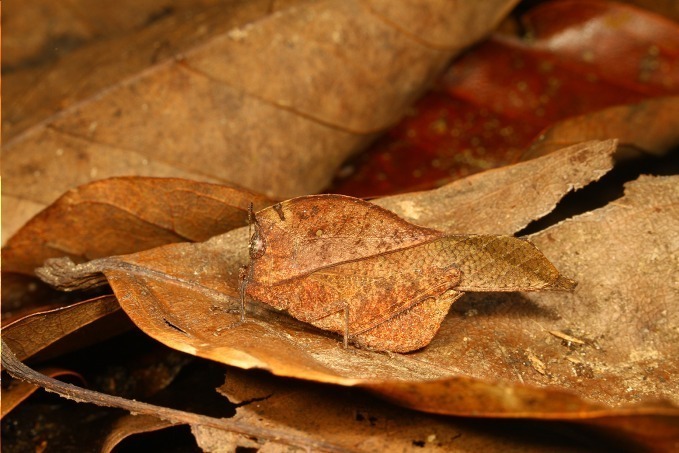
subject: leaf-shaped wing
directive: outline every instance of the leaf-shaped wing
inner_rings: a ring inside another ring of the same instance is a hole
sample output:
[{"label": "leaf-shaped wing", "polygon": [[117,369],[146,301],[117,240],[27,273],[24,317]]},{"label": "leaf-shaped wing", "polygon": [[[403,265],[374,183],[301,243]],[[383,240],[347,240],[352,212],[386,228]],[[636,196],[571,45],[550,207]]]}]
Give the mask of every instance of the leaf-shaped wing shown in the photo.
[{"label": "leaf-shaped wing", "polygon": [[537,247],[527,240],[508,236],[480,235],[452,235],[435,241],[441,246],[436,249],[436,257],[443,263],[453,264],[462,272],[462,280],[456,289],[464,292],[505,291],[571,290],[577,285],[574,281],[561,275],[554,266]]},{"label": "leaf-shaped wing", "polygon": [[442,236],[441,232],[411,224],[386,209],[356,198],[338,195],[315,195],[288,200],[256,213],[255,235],[252,245],[253,262],[252,280],[268,284],[275,284],[287,279],[298,277],[331,265],[367,257],[407,247]]},{"label": "leaf-shaped wing", "polygon": [[[341,333],[347,332],[351,338],[374,329],[430,299],[439,299],[443,294],[457,286],[461,277],[460,271],[451,263],[444,263],[435,256],[436,241],[420,245],[327,267],[306,275],[269,286],[255,282],[248,286],[248,293],[255,298],[279,309],[286,309],[294,317],[323,329]],[[383,339],[390,342],[393,350],[411,350],[404,345],[414,343],[407,338],[414,331],[418,332],[415,337],[433,337],[454,298],[448,297],[449,303],[431,303],[423,307],[404,320],[400,320],[396,325],[410,324],[410,329],[401,329],[395,337]],[[363,337],[362,344],[379,349],[388,349],[382,342],[383,333],[373,332]],[[425,345],[420,340],[415,342],[420,347]]]}]

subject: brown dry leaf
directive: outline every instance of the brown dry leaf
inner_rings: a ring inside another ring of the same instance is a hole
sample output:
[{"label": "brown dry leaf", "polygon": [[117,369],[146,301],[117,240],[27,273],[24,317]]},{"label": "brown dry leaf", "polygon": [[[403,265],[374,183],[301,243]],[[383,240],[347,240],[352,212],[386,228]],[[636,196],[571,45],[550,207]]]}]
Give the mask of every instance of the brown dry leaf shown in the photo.
[{"label": "brown dry leaf", "polygon": [[[171,15],[186,19],[197,10],[216,5],[226,9],[233,0],[148,0],[141,2],[134,0],[121,0],[113,4],[104,3],[93,8],[91,3],[81,0],[74,0],[56,3],[45,0],[24,0],[21,4],[21,9],[5,15],[3,22],[6,37],[3,41],[3,73],[24,72],[28,69],[65,55],[96,40],[112,39],[117,35],[128,33],[152,23],[167,20]],[[182,38],[190,39],[190,35]]]},{"label": "brown dry leaf", "polygon": [[540,156],[569,145],[591,139],[616,138],[621,146],[630,147],[636,151],[640,150],[657,155],[665,154],[679,145],[679,135],[677,129],[679,114],[679,97],[663,97],[644,101],[637,104],[618,106],[564,120],[549,128],[535,141],[522,157],[524,160]]},{"label": "brown dry leaf", "polygon": [[[325,440],[351,451],[373,452],[392,451],[413,451],[420,447],[434,452],[511,451],[577,451],[578,446],[545,422],[520,422],[498,421],[484,425],[477,421],[437,417],[392,406],[351,388],[338,388],[289,379],[283,379],[266,374],[232,369],[227,371],[225,383],[217,390],[238,406],[236,419],[247,423],[270,426]],[[198,429],[194,427],[193,432],[200,445],[206,445],[200,441],[209,435],[213,445],[240,445],[252,448],[260,447],[262,452],[279,451],[275,442],[259,444],[251,439],[208,428]],[[540,428],[541,434],[535,434],[536,423]],[[289,423],[294,419],[294,427]]]},{"label": "brown dry leaf", "polygon": [[[271,13],[271,1],[235,2],[232,8],[207,9],[185,23],[173,17],[133,34],[83,47],[44,72],[39,83],[17,87],[3,93],[10,109],[4,116],[6,142],[3,148],[3,205],[5,209],[4,237],[8,237],[27,219],[69,189],[95,179],[118,175],[180,176],[207,181],[226,181],[281,198],[317,191],[326,185],[341,162],[371,139],[374,134],[398,120],[455,53],[489,31],[516,1],[508,0],[464,4],[438,0],[397,4],[416,14],[403,22],[396,8],[383,9],[380,2],[321,0],[304,2],[300,7],[285,5]],[[451,17],[455,23],[429,28],[434,32],[415,39],[419,30],[437,17]]]},{"label": "brown dry leaf", "polygon": [[[613,166],[612,156],[616,148],[616,140],[586,142],[561,149],[546,159],[527,161],[521,164],[490,170],[461,179],[434,190],[392,196],[374,200],[375,204],[390,210],[409,222],[452,233],[503,234],[513,234],[527,226],[530,222],[549,214],[566,193],[579,189],[607,173]],[[487,210],[478,208],[487,205]]]},{"label": "brown dry leaf", "polygon": [[[512,294],[502,297],[476,299],[467,297],[457,303],[429,347],[412,354],[391,356],[369,351],[343,348],[335,338],[285,315],[250,306],[245,324],[238,324],[238,269],[246,260],[247,231],[238,229],[200,244],[175,244],[133,255],[104,259],[60,269],[51,266],[48,272],[64,274],[72,280],[92,280],[92,274],[104,272],[127,313],[143,331],[176,349],[246,368],[260,367],[282,375],[350,385],[361,384],[426,410],[435,410],[421,401],[411,402],[397,391],[399,385],[428,401],[439,402],[435,407],[447,413],[576,417],[659,398],[671,398],[676,392],[672,381],[659,375],[658,380],[638,393],[623,390],[645,371],[628,357],[612,354],[621,339],[609,335],[607,348],[596,349],[604,339],[588,325],[593,322],[588,307],[595,303],[605,304],[597,315],[603,317],[608,328],[616,325],[606,315],[616,315],[621,306],[630,307],[641,301],[589,269],[587,265],[573,267],[562,258],[572,252],[591,260],[598,249],[592,243],[575,250],[569,247],[576,239],[560,238],[560,230],[571,224],[584,225],[582,235],[585,239],[609,222],[594,223],[576,219],[549,230],[551,241],[538,234],[534,239],[546,256],[581,283],[574,295]],[[637,216],[635,193],[617,203],[629,204],[622,211],[642,224],[654,224],[654,238],[664,238],[663,222],[673,212],[654,211],[654,200],[643,201],[644,213],[659,217],[651,220]],[[547,168],[559,153],[504,169],[520,181],[541,175],[521,172],[521,168],[533,170],[535,162],[542,161]],[[633,241],[625,249],[603,242],[605,254],[620,250],[625,259],[632,254],[660,256],[661,252],[652,248],[630,251],[629,247],[644,247]],[[513,215],[513,201],[507,197],[503,206],[495,206],[498,222]],[[586,342],[582,345],[564,345],[564,339],[549,332],[561,332]],[[587,176],[582,168],[579,183],[600,176],[597,164]],[[596,301],[588,299],[592,287],[599,287],[607,294]],[[530,353],[544,364],[543,374],[531,367]],[[482,185],[479,198],[498,189]],[[447,205],[439,205],[442,211],[456,203],[452,194]],[[582,368],[572,363],[568,358],[584,360]],[[671,357],[664,357],[663,367],[673,366]],[[569,184],[551,188],[565,193]],[[653,283],[658,288],[666,287],[665,279]],[[665,344],[664,331],[654,341]],[[649,269],[668,264],[657,260]],[[657,185],[656,196],[663,196],[662,187]],[[611,361],[607,370],[599,366],[607,360]],[[584,157],[588,149],[577,149]],[[633,228],[629,222],[619,228]],[[446,392],[451,387],[461,391]],[[522,209],[517,215],[527,215]]]},{"label": "brown dry leaf", "polygon": [[104,296],[66,306],[29,315],[15,321],[3,327],[1,331],[2,339],[14,352],[19,360],[24,360],[40,353],[42,359],[61,354],[66,351],[87,346],[113,336],[129,329],[131,325],[126,315],[120,311],[120,305],[114,296]]},{"label": "brown dry leaf", "polygon": [[135,415],[129,414],[122,417],[113,424],[108,435],[103,441],[100,452],[103,453],[111,453],[116,447],[120,443],[127,438],[136,434],[144,433],[161,430],[176,425],[174,423],[151,416],[147,415]]},{"label": "brown dry leaf", "polygon": [[199,241],[247,224],[247,212],[250,202],[258,210],[272,203],[263,196],[238,188],[173,178],[120,177],[97,181],[69,191],[27,223],[17,234],[11,237],[2,251],[3,272],[13,272],[29,275],[47,259],[53,257],[68,256],[78,263],[101,257],[131,253],[174,242]]},{"label": "brown dry leaf", "polygon": [[81,102],[92,102],[91,98],[106,89],[195,47],[203,45],[213,37],[236,27],[265,18],[274,12],[270,2],[256,0],[249,2],[199,0],[192,5],[181,5],[182,0],[173,3],[169,12],[156,0],[132,7],[121,4],[111,7],[107,5],[92,5],[82,0],[70,0],[67,5],[54,11],[54,6],[40,0],[30,0],[26,6],[8,18],[6,30],[8,53],[8,61],[3,60],[3,70],[6,87],[5,93],[13,102],[7,105],[7,113],[3,121],[3,136],[8,140]]},{"label": "brown dry leaf", "polygon": [[362,200],[338,195],[315,195],[285,201],[255,214],[255,231],[250,244],[251,259],[243,285],[246,293],[257,300],[320,328],[343,334],[345,339],[365,348],[398,352],[408,352],[426,346],[435,334],[453,302],[468,291],[528,291],[573,289],[573,282],[563,277],[531,243],[508,236],[472,235],[445,235],[438,231],[415,226],[385,210]]}]

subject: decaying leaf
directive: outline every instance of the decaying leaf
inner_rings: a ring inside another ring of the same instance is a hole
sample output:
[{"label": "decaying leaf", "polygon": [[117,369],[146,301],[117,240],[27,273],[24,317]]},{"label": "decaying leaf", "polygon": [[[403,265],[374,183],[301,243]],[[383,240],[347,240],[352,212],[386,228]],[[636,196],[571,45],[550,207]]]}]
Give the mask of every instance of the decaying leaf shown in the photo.
[{"label": "decaying leaf", "polygon": [[[28,315],[3,327],[1,331],[3,341],[12,349],[19,360],[24,360],[37,354],[48,348],[52,349],[51,355],[56,349],[61,353],[79,347],[83,347],[106,338],[113,336],[130,328],[130,321],[120,310],[120,306],[115,297],[111,296],[103,296],[74,304]],[[66,339],[72,334],[73,338]]]},{"label": "decaying leaf", "polygon": [[531,243],[508,236],[445,235],[441,232],[413,225],[382,208],[356,198],[334,195],[316,195],[289,200],[255,214],[255,230],[250,247],[252,260],[244,282],[247,294],[280,310],[285,310],[296,318],[321,328],[342,334],[356,344],[373,349],[406,352],[426,346],[435,334],[453,302],[466,291],[527,291],[572,289],[575,283],[563,277]]},{"label": "decaying leaf", "polygon": [[130,253],[173,242],[201,241],[215,235],[247,224],[247,208],[250,203],[262,208],[273,203],[264,196],[237,187],[173,178],[120,177],[98,181],[70,190],[28,222],[19,232],[10,238],[2,249],[3,272],[12,272],[33,275],[33,270],[50,257],[70,256],[76,263],[100,257]]}]

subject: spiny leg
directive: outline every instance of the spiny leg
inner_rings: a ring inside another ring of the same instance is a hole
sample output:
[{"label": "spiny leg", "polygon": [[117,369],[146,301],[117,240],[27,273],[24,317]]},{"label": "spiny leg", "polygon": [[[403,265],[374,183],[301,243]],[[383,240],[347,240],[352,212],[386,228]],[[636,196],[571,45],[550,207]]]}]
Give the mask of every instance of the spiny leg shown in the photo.
[{"label": "spiny leg", "polygon": [[349,326],[349,306],[345,301],[344,303],[345,322],[344,335],[344,349],[348,348]]},{"label": "spiny leg", "polygon": [[[349,323],[350,319],[350,305],[347,301],[337,301],[333,303],[321,314],[315,317],[310,317],[304,318],[302,320],[315,326],[318,321],[331,316],[344,313],[344,327],[342,332],[344,348],[348,348],[348,343],[351,336]],[[338,331],[334,329],[329,329],[317,325],[320,329]]]},{"label": "spiny leg", "polygon": [[245,321],[245,299],[246,287],[249,274],[249,270],[247,265],[241,267],[239,273],[239,285],[240,307],[240,319],[241,323]]}]

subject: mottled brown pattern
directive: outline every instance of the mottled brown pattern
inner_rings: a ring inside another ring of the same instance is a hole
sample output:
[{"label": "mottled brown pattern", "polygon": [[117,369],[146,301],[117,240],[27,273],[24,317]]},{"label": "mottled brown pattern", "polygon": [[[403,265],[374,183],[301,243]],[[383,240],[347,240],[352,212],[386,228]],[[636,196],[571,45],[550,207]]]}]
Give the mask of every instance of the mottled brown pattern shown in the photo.
[{"label": "mottled brown pattern", "polygon": [[250,244],[251,263],[244,282],[247,294],[280,310],[285,310],[294,317],[323,329],[343,334],[345,339],[367,348],[403,352],[419,349],[430,343],[453,302],[466,291],[513,291],[568,290],[574,288],[574,282],[561,276],[557,270],[534,245],[527,241],[508,236],[476,235],[446,235],[436,230],[415,226],[384,209],[359,199],[335,195],[318,195],[294,199],[260,211],[255,217],[255,231]]}]

